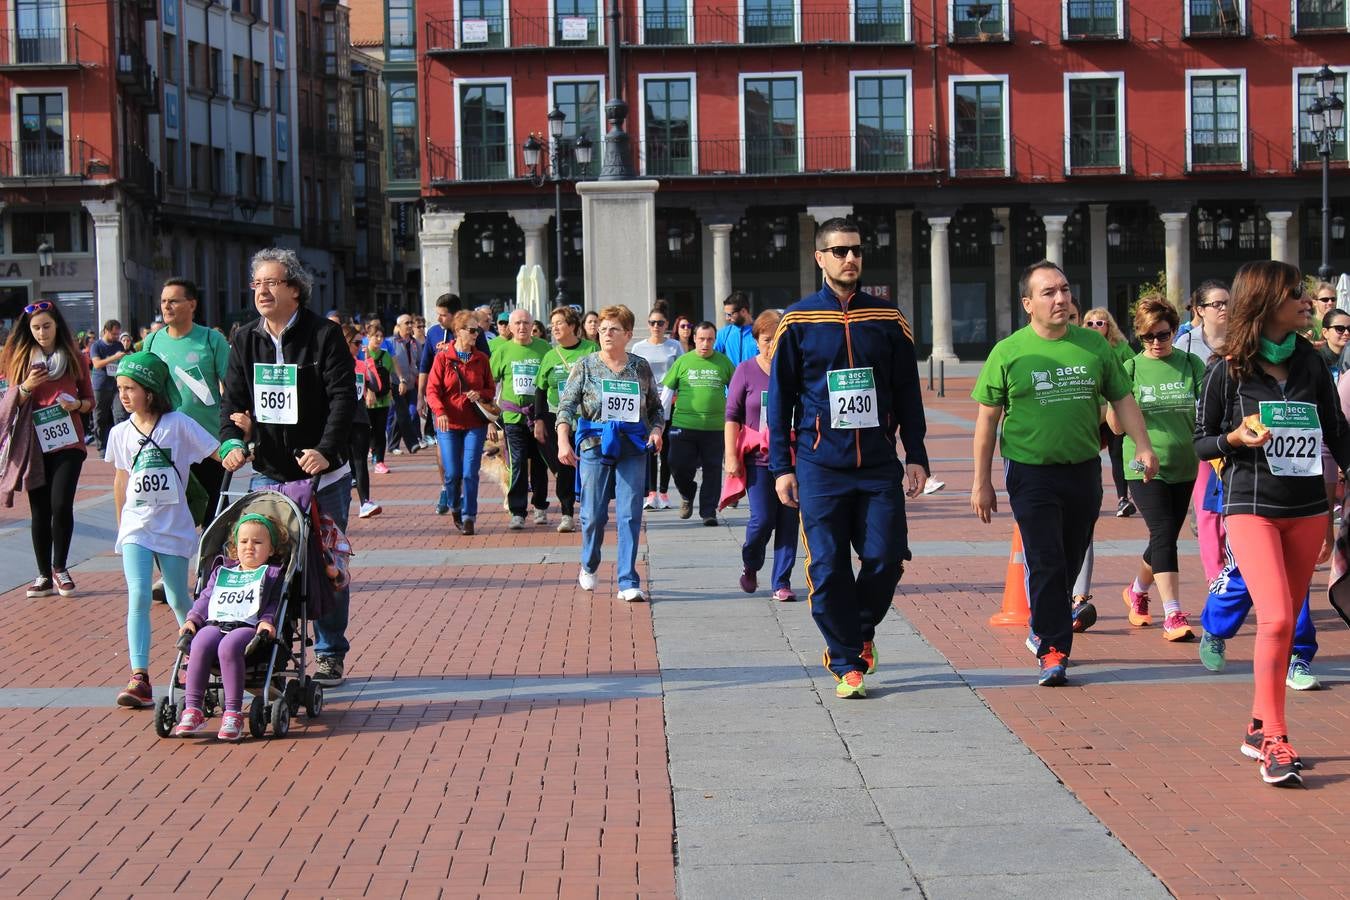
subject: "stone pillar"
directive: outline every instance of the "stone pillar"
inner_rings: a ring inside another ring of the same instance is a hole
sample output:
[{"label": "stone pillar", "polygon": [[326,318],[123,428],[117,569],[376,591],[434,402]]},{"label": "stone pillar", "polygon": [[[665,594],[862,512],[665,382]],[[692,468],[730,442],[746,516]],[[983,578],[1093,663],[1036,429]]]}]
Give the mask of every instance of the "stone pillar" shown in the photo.
[{"label": "stone pillar", "polygon": [[853,206],[813,206],[807,208],[806,214],[799,215],[799,264],[801,296],[813,294],[819,290],[822,284],[821,272],[814,259],[815,243],[815,231],[819,224],[832,218],[847,218],[853,215]]},{"label": "stone pillar", "polygon": [[128,294],[123,274],[123,258],[121,219],[118,204],[115,200],[85,200],[81,203],[90,215],[93,222],[95,235],[95,262],[97,277],[96,299],[98,328],[107,319],[115,319],[128,324],[132,319],[128,301]]},{"label": "stone pillar", "polygon": [[[1090,298],[1090,307],[1109,308],[1109,251],[1107,237],[1107,220],[1108,204],[1089,204],[1090,220],[1089,238],[1090,242],[1090,269],[1091,275]],[[1084,308],[1080,312],[1084,313],[1088,310]]]},{"label": "stone pillar", "polygon": [[[711,310],[715,313],[720,311],[721,305],[732,291],[732,276],[730,235],[734,227],[732,223],[716,223],[708,224],[707,228],[711,236],[713,286],[710,302],[704,301],[705,312]],[[711,316],[708,321],[718,321]]]},{"label": "stone pillar", "polygon": [[1063,252],[1064,230],[1068,215],[1042,215],[1045,232],[1045,258],[1059,266],[1063,267]]},{"label": "stone pillar", "polygon": [[1168,300],[1179,310],[1183,310],[1188,291],[1189,279],[1189,212],[1164,212],[1159,214],[1165,226],[1165,268]]},{"label": "stone pillar", "polygon": [[465,217],[465,213],[458,212],[430,211],[423,214],[420,235],[422,295],[423,312],[428,322],[435,322],[436,299],[442,294],[448,292],[459,293],[459,267],[457,233]]},{"label": "stone pillar", "polygon": [[1293,211],[1266,211],[1270,226],[1270,256],[1272,260],[1282,261],[1297,266],[1297,253],[1290,250],[1296,245],[1289,243],[1289,224],[1293,215]]},{"label": "stone pillar", "polygon": [[524,232],[525,238],[525,265],[528,268],[538,264],[546,275],[550,272],[548,241],[548,225],[552,218],[552,211],[536,209],[528,210],[512,210],[508,213]]},{"label": "stone pillar", "polygon": [[992,210],[996,221],[1003,227],[1004,243],[993,247],[994,263],[994,284],[993,295],[995,314],[995,340],[1001,339],[1009,335],[1015,326],[1013,289],[1011,277],[1013,237],[1010,218],[1010,207],[997,207]]},{"label": "stone pillar", "polygon": [[[655,194],[660,186],[656,180],[583,181],[575,187],[581,199],[584,242],[583,283],[585,302],[588,308],[597,309],[615,303],[626,304],[633,312],[637,321],[644,324],[656,297]],[[624,248],[622,253],[613,252],[615,248]]]},{"label": "stone pillar", "polygon": [[896,291],[894,299],[899,310],[914,325],[915,318],[913,236],[913,210],[904,209],[895,211],[893,233],[895,242],[896,268]]},{"label": "stone pillar", "polygon": [[951,221],[951,216],[928,217],[930,229],[930,249],[932,340],[931,358],[953,362],[959,361],[954,351],[951,306],[951,281],[949,255],[948,227]]}]

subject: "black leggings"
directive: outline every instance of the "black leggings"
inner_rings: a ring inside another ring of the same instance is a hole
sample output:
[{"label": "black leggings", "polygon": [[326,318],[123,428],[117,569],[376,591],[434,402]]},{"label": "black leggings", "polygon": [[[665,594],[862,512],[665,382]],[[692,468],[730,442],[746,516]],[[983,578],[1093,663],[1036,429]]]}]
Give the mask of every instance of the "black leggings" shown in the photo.
[{"label": "black leggings", "polygon": [[42,458],[46,474],[46,482],[44,486],[28,492],[32,520],[31,531],[35,556],[40,576],[50,579],[53,569],[65,572],[74,526],[73,506],[79,477],[86,455],[83,449],[71,448],[43,454]]},{"label": "black leggings", "polygon": [[1179,571],[1177,540],[1189,510],[1194,480],[1178,483],[1166,483],[1155,479],[1149,482],[1131,481],[1131,496],[1149,530],[1149,543],[1142,557],[1155,573],[1174,573]]},{"label": "black leggings", "polygon": [[659,454],[649,454],[648,463],[646,489],[647,493],[658,492],[664,494],[668,493],[671,474],[669,461],[670,453],[670,445],[668,434],[670,425],[668,421],[662,426],[662,445]]},{"label": "black leggings", "polygon": [[370,481],[367,455],[370,450],[371,429],[367,425],[352,423],[349,442],[353,480],[360,500],[363,504],[370,501]]},{"label": "black leggings", "polygon": [[1123,435],[1109,434],[1107,446],[1112,472],[1113,481],[1118,500],[1126,500],[1128,497],[1123,456]]},{"label": "black leggings", "polygon": [[384,461],[387,445],[387,425],[390,407],[368,407],[367,412],[370,422],[370,434],[368,438],[372,460],[376,463],[380,463]]}]

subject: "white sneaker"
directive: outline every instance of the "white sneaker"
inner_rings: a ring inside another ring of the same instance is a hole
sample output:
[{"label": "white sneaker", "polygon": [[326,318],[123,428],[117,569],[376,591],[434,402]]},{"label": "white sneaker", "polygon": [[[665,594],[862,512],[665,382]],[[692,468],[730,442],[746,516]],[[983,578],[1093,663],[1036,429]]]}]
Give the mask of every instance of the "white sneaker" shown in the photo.
[{"label": "white sneaker", "polygon": [[662,493],[657,495],[655,508],[660,509],[668,509],[672,508],[672,505],[667,494]]},{"label": "white sneaker", "polygon": [[618,591],[618,599],[627,602],[641,602],[647,600],[641,588],[629,588]]},{"label": "white sneaker", "polygon": [[513,531],[518,531],[523,529],[525,524],[523,516],[511,516],[508,528]]},{"label": "white sneaker", "polygon": [[378,504],[371,501],[366,501],[361,504],[359,515],[360,518],[368,518],[379,515],[382,511],[382,507]]},{"label": "white sneaker", "polygon": [[657,509],[657,496],[654,492],[649,494],[644,498],[643,507],[644,510],[653,509]]},{"label": "white sneaker", "polygon": [[945,486],[945,482],[939,481],[930,476],[926,480],[922,493],[926,495],[930,495],[942,490]]},{"label": "white sneaker", "polygon": [[560,519],[559,523],[556,529],[558,533],[572,533],[575,529],[573,517],[569,515],[563,515]]},{"label": "white sneaker", "polygon": [[547,511],[542,509],[535,509],[533,513],[533,523],[537,525],[546,525],[548,520]]},{"label": "white sneaker", "polygon": [[581,588],[586,591],[593,591],[596,584],[596,579],[595,574],[586,570],[581,567],[578,577],[578,583]]}]

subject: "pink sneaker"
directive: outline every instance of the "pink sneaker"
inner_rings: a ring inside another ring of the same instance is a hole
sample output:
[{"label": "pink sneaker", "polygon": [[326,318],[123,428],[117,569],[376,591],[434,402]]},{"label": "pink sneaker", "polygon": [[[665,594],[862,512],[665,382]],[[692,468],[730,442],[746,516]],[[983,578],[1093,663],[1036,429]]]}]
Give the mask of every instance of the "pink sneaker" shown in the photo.
[{"label": "pink sneaker", "polygon": [[775,590],[772,595],[774,600],[781,602],[794,602],[797,598],[793,591],[789,588],[784,587]]},{"label": "pink sneaker", "polygon": [[207,720],[202,710],[188,706],[183,712],[178,723],[171,732],[171,737],[189,737],[199,734],[207,729]]},{"label": "pink sneaker", "polygon": [[380,475],[389,474],[390,468],[383,462],[377,462],[373,468],[373,472]]},{"label": "pink sneaker", "polygon": [[221,726],[216,737],[220,741],[238,742],[242,737],[244,718],[242,712],[231,712],[227,711],[223,713]]}]

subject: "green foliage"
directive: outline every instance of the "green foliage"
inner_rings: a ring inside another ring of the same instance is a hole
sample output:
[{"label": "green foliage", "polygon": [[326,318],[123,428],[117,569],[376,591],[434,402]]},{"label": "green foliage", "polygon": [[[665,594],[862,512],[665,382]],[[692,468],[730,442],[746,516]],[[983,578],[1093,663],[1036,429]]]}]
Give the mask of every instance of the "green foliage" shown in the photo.
[{"label": "green foliage", "polygon": [[1139,301],[1151,295],[1158,295],[1167,298],[1167,280],[1165,270],[1159,270],[1151,281],[1140,283],[1138,291],[1133,301],[1128,308],[1126,322],[1133,322]]}]

